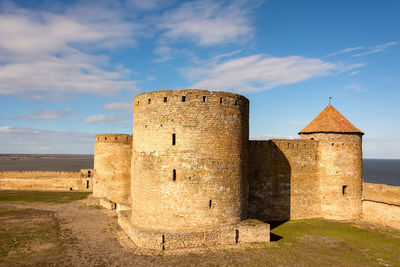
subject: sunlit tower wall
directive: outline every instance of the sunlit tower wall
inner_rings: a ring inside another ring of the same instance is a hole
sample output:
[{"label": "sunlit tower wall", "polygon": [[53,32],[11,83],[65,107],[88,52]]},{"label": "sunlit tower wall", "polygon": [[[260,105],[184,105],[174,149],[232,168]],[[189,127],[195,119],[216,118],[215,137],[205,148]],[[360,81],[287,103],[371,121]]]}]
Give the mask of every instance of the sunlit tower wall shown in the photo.
[{"label": "sunlit tower wall", "polygon": [[330,104],[326,109],[321,112],[306,128],[299,132],[302,139],[313,139],[319,141],[319,164],[318,162],[320,184],[321,200],[321,216],[328,219],[346,220],[359,218],[361,214],[362,174],[362,140],[363,132],[353,125],[335,109]]},{"label": "sunlit tower wall", "polygon": [[93,197],[106,198],[114,203],[130,205],[130,184],[132,145],[132,137],[127,134],[98,134],[95,138],[95,147],[94,162],[95,176],[93,190]]},{"label": "sunlit tower wall", "polygon": [[243,96],[231,93],[200,90],[175,90],[147,92],[136,96],[133,105],[133,113],[132,174],[131,180],[132,196],[132,226],[140,228],[161,231],[189,231],[235,224],[245,217],[245,213],[248,195],[247,175],[248,167],[248,137],[249,100]]}]

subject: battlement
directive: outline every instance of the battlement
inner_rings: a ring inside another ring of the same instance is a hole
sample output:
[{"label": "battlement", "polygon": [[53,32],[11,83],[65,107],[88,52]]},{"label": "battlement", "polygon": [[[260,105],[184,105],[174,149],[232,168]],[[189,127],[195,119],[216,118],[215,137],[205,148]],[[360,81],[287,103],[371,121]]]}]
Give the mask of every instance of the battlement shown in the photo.
[{"label": "battlement", "polygon": [[313,140],[309,139],[271,139],[267,140],[250,140],[249,142],[250,146],[255,147],[262,147],[267,146],[283,148],[300,148],[305,149],[303,148],[317,147],[318,145],[318,141]]},{"label": "battlement", "polygon": [[248,106],[249,100],[244,96],[228,92],[212,91],[197,89],[186,89],[182,90],[171,90],[155,91],[139,94],[134,99],[134,108],[151,107],[151,105],[160,106],[181,105],[179,106],[198,104],[202,104],[197,106],[199,108],[212,106],[222,108],[230,107],[231,108],[244,106]]},{"label": "battlement", "polygon": [[130,144],[132,143],[132,136],[128,134],[98,134],[95,136],[95,140],[96,144],[98,142],[117,143],[121,143]]}]

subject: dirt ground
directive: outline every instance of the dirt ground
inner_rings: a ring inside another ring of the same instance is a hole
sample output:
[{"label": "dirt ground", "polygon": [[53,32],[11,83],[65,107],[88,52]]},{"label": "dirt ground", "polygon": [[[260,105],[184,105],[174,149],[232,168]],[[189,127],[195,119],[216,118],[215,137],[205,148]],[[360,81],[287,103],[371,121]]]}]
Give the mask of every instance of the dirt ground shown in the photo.
[{"label": "dirt ground", "polygon": [[[375,229],[368,226],[326,222],[322,220],[310,220],[277,227],[271,237],[275,241],[268,244],[253,244],[239,248],[219,248],[167,253],[142,251],[134,246],[118,226],[115,211],[101,209],[91,197],[87,199],[58,204],[46,203],[28,203],[0,202],[0,266],[319,266],[323,265],[346,266],[400,266],[400,232],[384,228]],[[358,236],[367,240],[358,239]]]}]

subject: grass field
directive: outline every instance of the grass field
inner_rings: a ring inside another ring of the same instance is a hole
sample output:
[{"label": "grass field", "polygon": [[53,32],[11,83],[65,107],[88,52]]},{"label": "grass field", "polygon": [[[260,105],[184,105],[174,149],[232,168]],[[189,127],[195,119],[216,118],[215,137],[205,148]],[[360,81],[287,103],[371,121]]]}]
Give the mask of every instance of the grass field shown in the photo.
[{"label": "grass field", "polygon": [[[164,254],[158,251],[154,256],[129,253],[121,247],[112,231],[118,231],[114,212],[79,207],[74,200],[86,198],[87,193],[67,192],[22,192],[0,191],[0,220],[0,262],[7,266],[34,265],[51,265],[55,263],[60,266],[134,266],[327,266],[400,266],[400,231],[388,228],[367,225],[360,222],[343,223],[319,219],[300,220],[285,222],[279,225],[272,225],[271,236],[273,242],[266,244],[250,244],[244,248],[208,249],[188,254]],[[10,207],[17,200],[18,207]]]}]

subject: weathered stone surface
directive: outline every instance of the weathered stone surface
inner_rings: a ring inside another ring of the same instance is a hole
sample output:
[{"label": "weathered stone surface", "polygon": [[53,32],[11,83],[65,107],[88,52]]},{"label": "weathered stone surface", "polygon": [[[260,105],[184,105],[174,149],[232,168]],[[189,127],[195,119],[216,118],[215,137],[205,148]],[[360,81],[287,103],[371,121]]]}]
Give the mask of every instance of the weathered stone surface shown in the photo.
[{"label": "weathered stone surface", "polygon": [[319,142],[319,149],[318,176],[320,180],[321,208],[321,216],[328,219],[346,220],[359,218],[361,214],[362,155],[362,133],[313,133],[309,134],[303,133],[300,135],[304,139],[313,139]]},{"label": "weathered stone surface", "polygon": [[93,191],[93,196],[101,198],[106,198],[116,203],[130,204],[130,179],[131,168],[130,170],[132,147],[132,136],[125,134],[100,134],[95,136],[95,152],[94,156],[95,180],[94,178],[95,183]]},{"label": "weathered stone surface", "polygon": [[382,184],[376,184],[363,182],[363,192],[362,194],[363,200],[367,200],[389,204],[397,205],[400,206],[400,187],[398,186],[393,186]]},{"label": "weathered stone surface", "polygon": [[107,209],[111,210],[115,210],[117,206],[116,207],[116,203],[110,201],[110,200],[103,198],[101,198],[99,202],[100,206],[101,206]]},{"label": "weathered stone surface", "polygon": [[400,229],[400,206],[398,205],[386,204],[386,203],[364,200],[362,203],[362,219],[369,223],[378,224],[395,228]]},{"label": "weathered stone surface", "polygon": [[45,171],[10,171],[0,172],[0,190],[37,190],[60,191],[92,191],[92,177],[88,177],[87,173],[89,170],[78,172],[67,172]]},{"label": "weathered stone surface", "polygon": [[320,216],[320,188],[318,173],[318,141],[299,139],[295,140],[281,139],[273,139],[266,141],[250,141],[249,151],[249,164],[250,168],[249,175],[249,217],[265,221],[282,221],[292,219],[314,218]]},{"label": "weathered stone surface", "polygon": [[198,230],[191,230],[186,232],[178,231],[165,232],[154,230],[150,230],[147,228],[138,228],[132,224],[132,211],[122,211],[118,213],[118,222],[121,227],[128,235],[133,242],[139,247],[158,250],[184,249],[186,248],[205,247],[223,245],[230,245],[239,243],[260,242],[269,242],[270,236],[270,228],[268,224],[253,219],[251,222],[246,221],[239,224],[231,225],[225,225],[214,228]]},{"label": "weathered stone surface", "polygon": [[247,199],[248,143],[248,114],[249,102],[245,97],[230,93],[201,90],[181,90],[177,91],[156,91],[137,95],[134,100],[134,113],[132,171],[132,218],[134,227],[157,230],[186,231],[219,226],[237,224],[245,215]]}]

